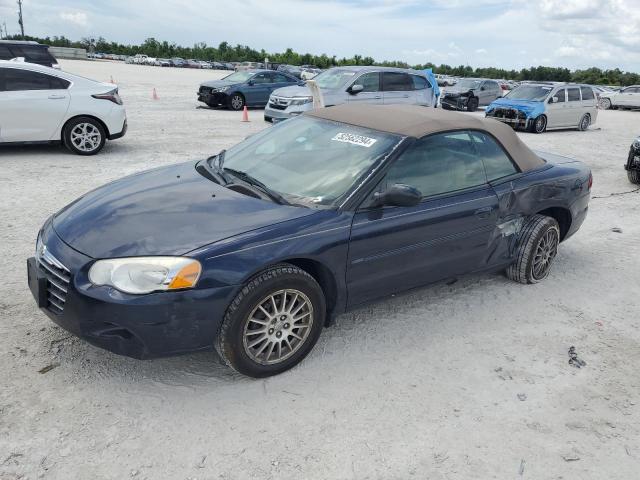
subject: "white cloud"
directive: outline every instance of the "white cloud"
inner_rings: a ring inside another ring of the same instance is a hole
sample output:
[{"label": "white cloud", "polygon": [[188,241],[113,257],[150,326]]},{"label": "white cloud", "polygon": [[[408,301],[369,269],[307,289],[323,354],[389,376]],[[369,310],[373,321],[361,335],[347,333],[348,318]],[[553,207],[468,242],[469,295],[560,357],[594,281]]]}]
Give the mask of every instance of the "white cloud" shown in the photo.
[{"label": "white cloud", "polygon": [[483,55],[488,53],[486,49],[482,48],[478,49],[476,49],[475,52],[477,54],[479,54]]},{"label": "white cloud", "polygon": [[86,13],[82,12],[63,12],[59,15],[62,20],[80,26],[84,27],[88,26],[88,17]]}]

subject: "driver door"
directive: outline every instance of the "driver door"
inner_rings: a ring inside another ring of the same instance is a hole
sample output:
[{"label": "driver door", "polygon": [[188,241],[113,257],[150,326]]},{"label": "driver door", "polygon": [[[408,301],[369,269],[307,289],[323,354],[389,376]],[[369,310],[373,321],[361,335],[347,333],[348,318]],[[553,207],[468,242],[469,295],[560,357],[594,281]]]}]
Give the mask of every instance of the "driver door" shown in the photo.
[{"label": "driver door", "polygon": [[383,104],[383,100],[380,82],[380,72],[369,72],[361,75],[353,82],[351,86],[356,85],[363,85],[363,90],[354,94],[349,94],[347,101],[351,103]]},{"label": "driver door", "polygon": [[273,80],[270,73],[266,72],[261,72],[253,76],[247,83],[243,91],[248,105],[259,105],[266,104],[272,89]]},{"label": "driver door", "polygon": [[399,291],[480,269],[485,265],[489,241],[497,224],[498,200],[492,188],[488,185],[482,159],[477,155],[470,135],[466,132],[450,132],[430,136],[420,140],[410,147],[395,161],[374,191],[381,192],[395,184],[411,185],[421,191],[423,198],[418,205],[408,207],[394,206],[372,207],[373,194],[358,208],[353,220],[347,267],[347,278],[349,305],[356,305]]}]

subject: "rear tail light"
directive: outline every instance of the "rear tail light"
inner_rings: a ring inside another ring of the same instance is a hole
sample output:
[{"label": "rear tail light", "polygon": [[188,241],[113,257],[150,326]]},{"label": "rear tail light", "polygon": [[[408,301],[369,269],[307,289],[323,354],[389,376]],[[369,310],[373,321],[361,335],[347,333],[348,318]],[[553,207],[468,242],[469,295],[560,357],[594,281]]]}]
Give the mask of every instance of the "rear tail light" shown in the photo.
[{"label": "rear tail light", "polygon": [[103,94],[96,94],[92,95],[93,98],[100,99],[108,100],[119,105],[123,104],[122,100],[118,93],[118,89],[117,88],[115,89]]}]

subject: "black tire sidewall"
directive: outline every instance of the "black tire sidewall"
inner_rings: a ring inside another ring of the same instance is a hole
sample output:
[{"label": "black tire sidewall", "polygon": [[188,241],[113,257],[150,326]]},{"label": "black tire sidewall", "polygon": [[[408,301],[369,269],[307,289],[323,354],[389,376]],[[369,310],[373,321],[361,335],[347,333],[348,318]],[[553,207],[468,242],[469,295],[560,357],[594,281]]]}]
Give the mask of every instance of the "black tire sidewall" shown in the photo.
[{"label": "black tire sidewall", "polygon": [[[532,284],[537,283],[547,278],[551,269],[551,265],[542,278],[535,278],[533,274],[533,270],[535,254],[542,238],[551,229],[555,228],[558,242],[556,246],[556,251],[560,241],[560,232],[558,224],[555,220],[548,217],[548,224],[542,229],[538,233],[531,244],[531,250],[528,256],[528,263],[526,267],[526,275],[528,282]],[[551,262],[552,264],[555,259],[555,255]]]},{"label": "black tire sidewall", "polygon": [[[590,125],[590,117],[588,114],[584,114],[583,117],[581,117],[579,125],[579,127],[578,127],[580,131],[586,131]],[[586,126],[583,126],[583,121],[584,123],[585,118],[588,119]]]},{"label": "black tire sidewall", "polygon": [[467,111],[472,112],[476,111],[479,105],[479,102],[477,98],[473,97],[469,99],[467,103]]},{"label": "black tire sidewall", "polygon": [[[535,119],[533,125],[533,132],[537,134],[540,134],[545,132],[546,131],[547,123],[546,117],[543,115],[541,115]],[[544,126],[543,128],[539,130],[538,127],[538,123],[540,120],[544,120]]]},{"label": "black tire sidewall", "polygon": [[[291,368],[303,360],[313,348],[321,333],[325,323],[326,307],[325,300],[322,290],[312,277],[299,273],[286,272],[275,276],[260,283],[246,294],[240,293],[243,297],[237,308],[230,307],[224,322],[229,322],[228,327],[220,331],[219,345],[223,350],[225,359],[238,372],[251,377],[260,378],[278,374]],[[260,365],[251,360],[244,350],[243,341],[244,326],[248,316],[256,306],[258,302],[271,293],[287,288],[300,290],[307,296],[313,305],[314,313],[313,325],[304,345],[290,357],[281,363],[274,365]]]},{"label": "black tire sidewall", "polygon": [[[80,155],[87,156],[95,155],[101,151],[106,143],[107,135],[106,131],[102,124],[94,118],[88,117],[78,117],[68,122],[63,129],[63,142],[66,148],[73,153]],[[94,150],[87,152],[77,149],[71,140],[71,132],[74,127],[81,123],[89,123],[96,127],[100,131],[101,137],[101,141],[99,147]]]}]

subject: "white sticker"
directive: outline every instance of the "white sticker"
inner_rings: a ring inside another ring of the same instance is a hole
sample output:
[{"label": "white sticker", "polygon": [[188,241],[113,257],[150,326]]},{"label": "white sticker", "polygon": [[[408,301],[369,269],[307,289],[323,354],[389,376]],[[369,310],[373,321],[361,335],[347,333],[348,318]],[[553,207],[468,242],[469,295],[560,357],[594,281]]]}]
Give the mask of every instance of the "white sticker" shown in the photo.
[{"label": "white sticker", "polygon": [[368,148],[372,146],[378,140],[360,135],[347,133],[337,133],[331,140],[336,141],[362,146]]}]

